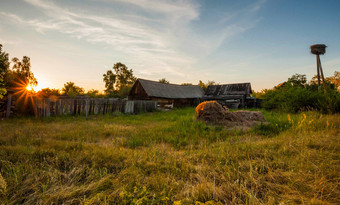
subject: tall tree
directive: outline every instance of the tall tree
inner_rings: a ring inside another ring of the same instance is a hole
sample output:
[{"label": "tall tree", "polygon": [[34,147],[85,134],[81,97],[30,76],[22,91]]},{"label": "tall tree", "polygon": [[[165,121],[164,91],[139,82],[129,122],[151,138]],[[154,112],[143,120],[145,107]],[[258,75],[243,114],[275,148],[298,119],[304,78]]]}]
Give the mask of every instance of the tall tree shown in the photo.
[{"label": "tall tree", "polygon": [[333,85],[334,84],[338,92],[339,91],[340,93],[340,73],[339,71],[335,71],[333,76],[326,78],[326,81],[330,81]]},{"label": "tall tree", "polygon": [[16,107],[17,113],[24,114],[30,114],[34,113],[34,108],[32,96],[32,93],[27,90],[27,86],[35,87],[38,83],[31,70],[31,66],[30,57],[24,56],[21,61],[17,58],[13,58],[12,61],[13,64],[12,69],[8,69],[4,76],[4,80],[7,91],[13,92],[14,98],[16,102]]},{"label": "tall tree", "polygon": [[16,57],[12,59],[13,66],[11,71],[7,73],[6,80],[4,80],[8,83],[8,87],[10,87],[16,90],[23,88],[26,88],[29,84],[33,87],[37,85],[38,84],[37,80],[34,76],[33,72],[31,71],[31,67],[30,58],[26,56],[25,55],[21,61],[17,58]]},{"label": "tall tree", "polygon": [[192,85],[192,83],[182,83],[180,84],[185,86],[186,85]]},{"label": "tall tree", "polygon": [[70,97],[75,97],[75,96],[84,94],[84,89],[80,87],[75,85],[75,83],[70,81],[65,83],[63,88],[62,89],[62,94],[65,94],[69,96]]},{"label": "tall tree", "polygon": [[115,87],[116,79],[116,75],[111,71],[113,70],[108,70],[106,74],[103,74],[103,80],[105,83],[105,94],[112,97],[113,96],[116,94],[117,94]]},{"label": "tall tree", "polygon": [[45,98],[52,96],[59,96],[60,94],[60,93],[59,89],[55,89],[45,88],[37,92],[38,95]]},{"label": "tall tree", "polygon": [[105,75],[104,73],[103,76],[103,80],[105,83],[105,91],[106,95],[111,96],[115,96],[119,95],[119,97],[126,97],[127,93],[126,90],[129,90],[136,80],[136,78],[133,74],[133,73],[132,69],[128,69],[128,68],[125,64],[118,62],[113,66],[113,72],[112,70],[108,70]]},{"label": "tall tree", "polygon": [[8,72],[10,64],[9,61],[9,54],[4,51],[2,51],[2,44],[0,44],[0,100],[5,95],[7,91],[6,91],[4,79],[7,72]]},{"label": "tall tree", "polygon": [[163,78],[158,81],[158,82],[167,84],[171,83],[167,80],[165,79],[167,78]]},{"label": "tall tree", "polygon": [[293,86],[293,87],[298,86],[303,87],[305,86],[307,81],[306,76],[307,75],[301,74],[296,74],[294,75],[290,78],[288,78],[287,84]]},{"label": "tall tree", "polygon": [[91,89],[92,90],[88,90],[86,94],[88,96],[92,98],[98,97],[99,93],[99,90]]},{"label": "tall tree", "polygon": [[209,81],[206,83],[205,83],[200,80],[199,81],[198,85],[205,91],[206,91],[208,86],[211,85],[217,85],[219,84],[214,81]]}]

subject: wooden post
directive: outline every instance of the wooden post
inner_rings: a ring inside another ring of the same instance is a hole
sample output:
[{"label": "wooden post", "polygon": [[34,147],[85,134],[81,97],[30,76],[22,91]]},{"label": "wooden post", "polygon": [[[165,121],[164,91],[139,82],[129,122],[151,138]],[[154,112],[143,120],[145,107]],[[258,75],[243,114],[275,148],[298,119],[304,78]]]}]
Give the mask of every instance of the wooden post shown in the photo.
[{"label": "wooden post", "polygon": [[97,98],[94,102],[94,114],[97,115],[98,113],[98,102]]},{"label": "wooden post", "polygon": [[85,113],[86,117],[87,118],[89,111],[89,99],[86,99]]},{"label": "wooden post", "polygon": [[45,102],[46,116],[46,117],[50,117],[50,100],[48,97]]},{"label": "wooden post", "polygon": [[6,115],[7,118],[10,117],[11,106],[12,96],[11,94],[8,94],[7,104]]},{"label": "wooden post", "polygon": [[37,119],[39,117],[38,108],[38,103],[37,105],[38,101],[36,97],[34,97],[33,100],[34,103],[33,104],[34,114]]},{"label": "wooden post", "polygon": [[134,112],[134,101],[126,101],[125,106],[125,113],[129,113],[129,114]]},{"label": "wooden post", "polygon": [[59,113],[57,114],[62,115],[63,114],[62,110],[63,108],[62,107],[62,103],[60,98],[59,100]]},{"label": "wooden post", "polygon": [[316,55],[317,65],[317,70],[318,84],[318,89],[320,89],[320,84],[321,86],[320,82],[320,78],[319,63],[319,55]]},{"label": "wooden post", "polygon": [[[325,93],[327,92],[325,81],[322,68],[321,61],[319,55],[317,55],[318,65],[321,75],[322,81],[323,81],[323,85]],[[319,83],[318,85],[320,86],[320,81]],[[320,80],[320,76],[319,75],[319,80]]]},{"label": "wooden post", "polygon": [[54,116],[57,116],[58,109],[58,105],[56,99],[54,102]]},{"label": "wooden post", "polygon": [[43,98],[43,113],[42,117],[45,117],[46,115],[46,107],[45,98]]}]

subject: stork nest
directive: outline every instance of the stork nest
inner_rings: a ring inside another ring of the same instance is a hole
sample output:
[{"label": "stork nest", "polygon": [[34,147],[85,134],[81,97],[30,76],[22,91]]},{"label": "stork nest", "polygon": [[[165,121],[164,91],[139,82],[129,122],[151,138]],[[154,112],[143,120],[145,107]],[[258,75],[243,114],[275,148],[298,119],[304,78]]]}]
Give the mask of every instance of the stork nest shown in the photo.
[{"label": "stork nest", "polygon": [[326,53],[326,47],[328,47],[324,44],[317,44],[310,46],[311,50],[311,53],[317,55],[322,55]]}]

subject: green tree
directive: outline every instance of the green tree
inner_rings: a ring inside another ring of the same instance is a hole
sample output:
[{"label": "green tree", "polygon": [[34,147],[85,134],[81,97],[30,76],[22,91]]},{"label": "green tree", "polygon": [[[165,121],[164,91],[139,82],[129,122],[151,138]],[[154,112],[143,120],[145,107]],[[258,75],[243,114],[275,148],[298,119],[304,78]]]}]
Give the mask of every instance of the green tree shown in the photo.
[{"label": "green tree", "polygon": [[130,89],[136,80],[136,78],[133,74],[133,73],[132,69],[128,69],[126,65],[119,62],[117,62],[113,67],[113,72],[112,70],[108,70],[105,75],[104,73],[103,76],[103,80],[105,84],[105,92],[107,96],[113,97],[118,96],[123,98],[127,96],[127,94],[126,90],[130,90]]},{"label": "green tree", "polygon": [[318,91],[318,86],[312,80],[308,85],[305,75],[295,74],[285,82],[273,88],[274,89],[265,90],[262,96],[263,102],[263,107],[270,110],[274,109],[282,111],[295,113],[304,110],[311,110],[309,109],[318,110],[327,113],[332,113],[340,111],[340,95],[335,88],[334,84],[330,83],[326,83],[327,92],[326,93]]},{"label": "green tree", "polygon": [[218,84],[214,81],[209,81],[206,83],[205,83],[200,80],[199,81],[198,85],[205,91],[206,91],[208,86],[211,85],[216,85]]},{"label": "green tree", "polygon": [[75,83],[70,81],[65,83],[63,88],[62,89],[62,94],[68,95],[70,97],[74,97],[78,95],[83,95],[84,93],[84,89],[80,87],[75,85]]},{"label": "green tree", "polygon": [[87,91],[86,95],[92,98],[98,97],[99,93],[99,90],[92,89],[88,91]]},{"label": "green tree", "polygon": [[60,94],[60,93],[59,89],[55,89],[45,88],[37,92],[38,95],[45,98],[52,96],[59,96]]},{"label": "green tree", "polygon": [[17,58],[13,58],[12,61],[13,64],[12,69],[8,69],[4,76],[4,80],[5,86],[7,91],[13,92],[13,99],[15,99],[16,111],[17,114],[34,114],[34,106],[32,96],[32,92],[28,92],[26,88],[29,84],[32,87],[36,86],[38,83],[31,70],[31,66],[30,57],[24,56],[21,61]]},{"label": "green tree", "polygon": [[166,84],[169,84],[170,82],[164,78],[163,78],[158,81],[158,82]]},{"label": "green tree", "polygon": [[16,57],[12,59],[12,63],[13,63],[12,69],[8,71],[5,77],[6,87],[10,88],[14,90],[22,90],[26,89],[27,86],[30,85],[33,87],[37,85],[38,84],[37,80],[34,76],[33,72],[31,71],[31,67],[30,58],[26,56],[24,56],[21,61],[17,58]]},{"label": "green tree", "polygon": [[294,75],[290,78],[288,78],[287,84],[292,86],[295,87],[293,86],[298,86],[302,87],[306,86],[307,78],[306,80],[306,75],[300,74],[296,74]]},{"label": "green tree", "polygon": [[103,74],[103,80],[105,83],[105,87],[106,89],[104,91],[106,95],[112,97],[117,94],[115,87],[116,77],[116,75],[111,71],[113,70],[108,70],[106,74]]},{"label": "green tree", "polygon": [[0,44],[0,98],[1,100],[6,93],[7,93],[4,80],[5,76],[7,73],[9,69],[10,64],[9,59],[9,54],[4,51],[2,51],[2,44]]},{"label": "green tree", "polygon": [[335,71],[333,76],[327,77],[325,79],[326,83],[332,84],[337,91],[340,92],[340,73],[339,71]]},{"label": "green tree", "polygon": [[192,83],[181,83],[181,85],[192,85]]}]

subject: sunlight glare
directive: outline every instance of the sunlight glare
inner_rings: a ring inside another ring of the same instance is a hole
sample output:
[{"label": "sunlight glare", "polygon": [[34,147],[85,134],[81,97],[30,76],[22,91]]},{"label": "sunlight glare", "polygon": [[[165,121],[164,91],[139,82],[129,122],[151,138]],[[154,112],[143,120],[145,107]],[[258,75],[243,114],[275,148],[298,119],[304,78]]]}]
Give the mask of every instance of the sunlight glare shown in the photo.
[{"label": "sunlight glare", "polygon": [[26,88],[26,90],[31,91],[35,91],[34,87],[32,85],[28,85]]}]

